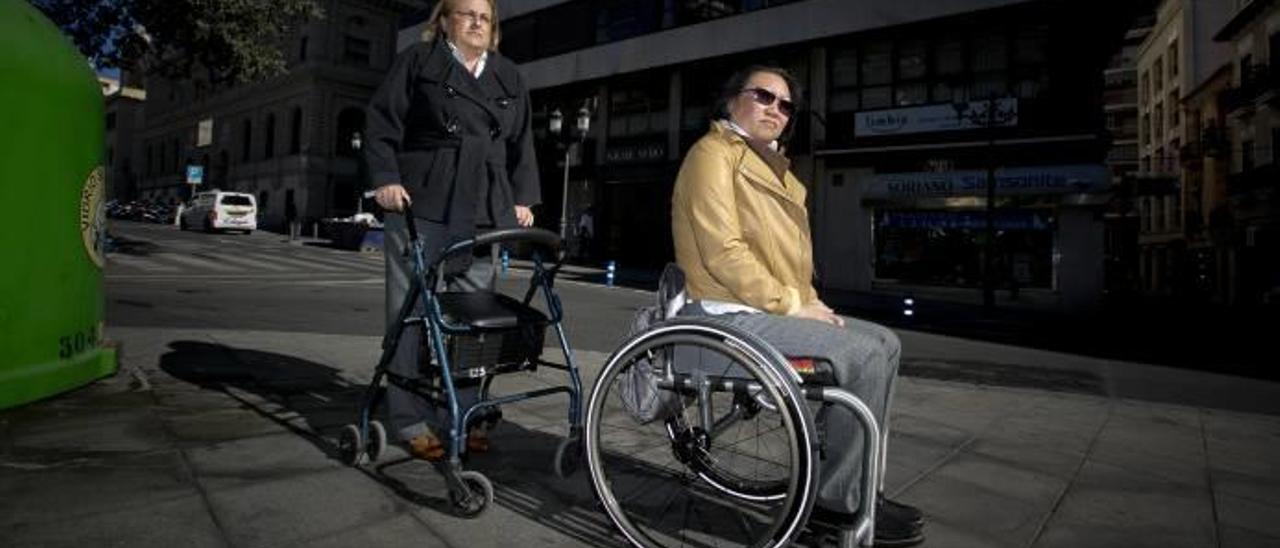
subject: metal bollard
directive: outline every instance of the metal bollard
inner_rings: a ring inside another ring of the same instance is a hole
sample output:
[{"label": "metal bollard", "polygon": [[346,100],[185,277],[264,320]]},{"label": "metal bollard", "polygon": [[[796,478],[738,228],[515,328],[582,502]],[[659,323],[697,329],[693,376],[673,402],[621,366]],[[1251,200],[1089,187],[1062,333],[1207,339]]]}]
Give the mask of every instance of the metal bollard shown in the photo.
[{"label": "metal bollard", "polygon": [[507,249],[503,249],[501,252],[501,272],[505,274],[508,270],[510,262],[509,253]]},{"label": "metal bollard", "polygon": [[903,315],[907,317],[914,317],[914,298],[909,295],[902,299],[903,305]]},{"label": "metal bollard", "polygon": [[616,262],[611,260],[606,263],[606,285],[612,287],[614,284],[616,269]]}]

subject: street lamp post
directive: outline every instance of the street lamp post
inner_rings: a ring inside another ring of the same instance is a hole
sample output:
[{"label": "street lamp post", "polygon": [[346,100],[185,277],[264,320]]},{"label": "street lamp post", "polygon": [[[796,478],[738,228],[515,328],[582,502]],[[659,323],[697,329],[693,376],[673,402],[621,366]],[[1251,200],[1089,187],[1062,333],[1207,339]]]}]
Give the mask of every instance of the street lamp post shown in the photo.
[{"label": "street lamp post", "polygon": [[358,131],[354,131],[350,137],[350,146],[357,164],[357,178],[355,184],[357,208],[357,214],[363,213],[362,205],[363,201],[363,188],[365,184],[364,163],[362,153],[362,134]]},{"label": "street lamp post", "polygon": [[984,212],[984,234],[981,255],[981,278],[983,307],[989,309],[994,308],[995,300],[994,257],[995,253],[995,215],[996,187],[995,128],[1017,121],[1017,105],[1007,110],[1002,109],[1000,103],[1001,97],[992,93],[985,101],[986,108],[982,110],[972,109],[973,103],[967,102],[958,102],[953,104],[959,122],[964,122],[984,128],[988,136],[986,162],[986,196]]},{"label": "street lamp post", "polygon": [[562,241],[567,238],[568,216],[569,179],[570,169],[570,158],[575,144],[580,147],[590,128],[591,111],[585,105],[578,110],[574,128],[570,134],[562,135],[564,120],[564,116],[558,108],[549,115],[548,127],[550,134],[563,137],[565,150],[562,188],[562,203],[559,227],[559,234]]}]

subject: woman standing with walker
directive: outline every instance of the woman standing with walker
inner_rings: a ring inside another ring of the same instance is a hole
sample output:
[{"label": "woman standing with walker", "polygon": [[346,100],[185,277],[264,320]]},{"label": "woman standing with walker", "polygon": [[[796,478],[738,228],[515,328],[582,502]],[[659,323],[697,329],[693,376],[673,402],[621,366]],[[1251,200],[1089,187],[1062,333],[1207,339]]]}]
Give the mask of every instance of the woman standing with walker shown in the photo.
[{"label": "woman standing with walker", "polygon": [[[368,142],[365,151],[377,203],[388,212],[385,228],[386,311],[389,330],[406,295],[413,266],[406,254],[405,215],[413,215],[426,249],[426,262],[432,262],[447,245],[473,236],[478,229],[533,226],[532,206],[540,204],[540,188],[532,139],[529,93],[514,64],[496,51],[500,36],[495,2],[491,0],[441,0],[433,10],[421,41],[400,53],[368,106]],[[441,438],[449,439],[447,412],[410,392],[391,384],[387,389],[389,420],[393,433],[406,442],[412,457],[437,461],[446,454]],[[447,266],[444,279],[450,291],[486,290],[492,282],[492,265],[487,258],[470,257]],[[407,378],[420,377],[420,331],[408,328],[401,337],[390,371]],[[479,453],[490,449],[484,421],[474,421],[466,443],[466,452]],[[459,388],[459,405],[465,407],[478,399],[479,385]]]}]

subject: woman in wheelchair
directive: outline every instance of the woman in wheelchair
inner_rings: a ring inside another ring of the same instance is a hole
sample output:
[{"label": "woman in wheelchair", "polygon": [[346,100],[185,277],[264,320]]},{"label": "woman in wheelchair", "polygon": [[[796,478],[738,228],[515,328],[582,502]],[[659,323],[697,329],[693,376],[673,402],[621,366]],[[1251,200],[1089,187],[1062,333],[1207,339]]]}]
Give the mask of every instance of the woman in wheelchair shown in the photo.
[{"label": "woman in wheelchair", "polygon": [[[436,3],[421,42],[401,52],[368,106],[366,158],[379,205],[389,212],[385,226],[386,310],[389,330],[406,296],[413,273],[403,215],[414,215],[425,249],[426,263],[432,263],[446,245],[473,237],[478,229],[533,225],[532,206],[540,202],[540,190],[533,148],[528,93],[515,65],[497,52],[499,33],[494,0],[447,0]],[[387,400],[392,431],[407,442],[411,456],[438,461],[447,453],[442,440],[448,433],[443,410],[394,384],[388,387]],[[473,291],[490,287],[493,266],[485,258],[467,256],[451,262],[443,277],[449,291]],[[408,378],[420,377],[420,330],[408,328],[403,335],[389,370]],[[480,453],[490,449],[483,420],[474,422],[466,443],[468,453]],[[463,408],[475,401],[478,391],[474,384],[457,390]]]},{"label": "woman in wheelchair", "polygon": [[[793,127],[798,93],[795,81],[784,69],[755,66],[736,73],[723,87],[712,128],[690,150],[681,167],[672,198],[672,224],[677,264],[685,272],[688,302],[679,315],[707,317],[754,334],[788,358],[802,358],[806,370],[816,363],[828,367],[834,383],[865,402],[884,432],[898,365],[900,345],[893,332],[877,324],[839,316],[820,300],[811,283],[813,266],[805,187],[788,169],[789,163],[780,146]],[[812,520],[840,524],[865,504],[876,504],[874,536],[875,546],[905,546],[922,542],[922,517],[918,509],[877,496],[875,501],[863,500],[859,488],[863,468],[860,456],[865,439],[854,414],[842,406],[823,405],[815,417],[824,456],[818,467],[817,494]]]}]

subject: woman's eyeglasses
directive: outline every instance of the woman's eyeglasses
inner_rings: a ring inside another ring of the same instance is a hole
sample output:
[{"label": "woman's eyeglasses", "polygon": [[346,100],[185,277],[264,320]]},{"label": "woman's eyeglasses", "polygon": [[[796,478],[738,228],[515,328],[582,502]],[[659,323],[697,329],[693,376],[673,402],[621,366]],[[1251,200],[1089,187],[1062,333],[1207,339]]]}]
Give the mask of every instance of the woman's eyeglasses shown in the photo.
[{"label": "woman's eyeglasses", "polygon": [[772,92],[766,89],[760,88],[748,88],[743,90],[744,93],[749,93],[754,101],[758,104],[764,107],[768,107],[777,102],[779,111],[786,116],[790,117],[794,115],[796,108],[795,103],[786,99],[782,99]]},{"label": "woman's eyeglasses", "polygon": [[474,11],[454,11],[450,13],[473,23],[477,22],[483,25],[489,25],[491,22],[491,16],[486,13],[482,13]]}]

